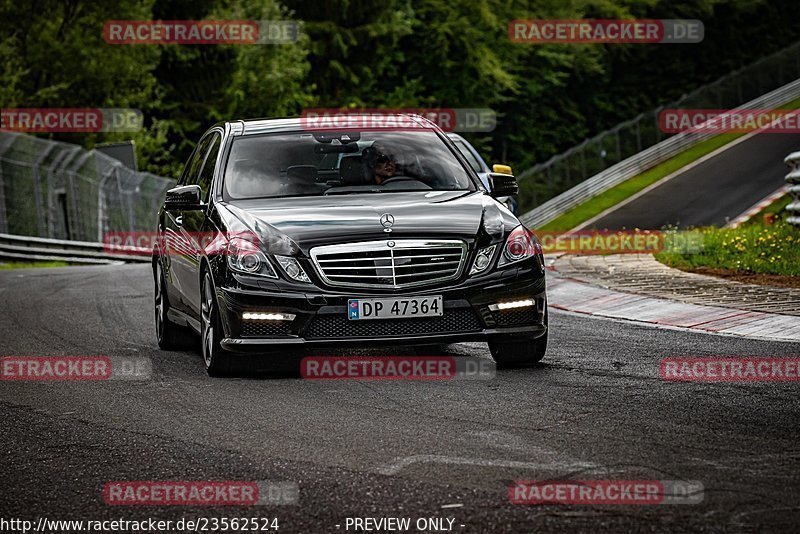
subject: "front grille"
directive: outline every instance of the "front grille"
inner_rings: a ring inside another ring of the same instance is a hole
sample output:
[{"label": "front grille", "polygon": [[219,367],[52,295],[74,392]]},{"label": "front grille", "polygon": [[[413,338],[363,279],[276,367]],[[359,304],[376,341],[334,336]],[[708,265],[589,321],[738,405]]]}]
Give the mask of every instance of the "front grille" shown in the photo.
[{"label": "front grille", "polygon": [[291,334],[291,321],[246,321],[242,323],[241,330],[242,337],[264,337],[287,336]]},{"label": "front grille", "polygon": [[386,240],[315,247],[310,251],[315,266],[322,279],[328,284],[334,286],[388,288],[400,288],[418,286],[456,279],[461,273],[466,253],[465,242],[454,240]]},{"label": "front grille", "polygon": [[445,310],[444,316],[436,317],[405,319],[390,319],[351,321],[343,314],[329,314],[319,315],[312,320],[307,329],[304,337],[311,339],[405,336],[435,334],[473,332],[482,330],[482,326],[477,316],[471,308],[453,308]]},{"label": "front grille", "polygon": [[491,312],[497,326],[507,326],[530,325],[536,323],[537,317],[536,308],[532,306],[516,310],[507,310]]}]

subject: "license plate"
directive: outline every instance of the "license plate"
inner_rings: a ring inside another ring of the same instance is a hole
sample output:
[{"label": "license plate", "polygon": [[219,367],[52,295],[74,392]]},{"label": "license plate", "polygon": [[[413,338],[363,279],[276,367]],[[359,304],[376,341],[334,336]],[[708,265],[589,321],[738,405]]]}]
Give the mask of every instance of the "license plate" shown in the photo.
[{"label": "license plate", "polygon": [[397,298],[369,299],[348,299],[348,320],[364,320],[443,316],[442,296],[427,296],[425,297]]}]

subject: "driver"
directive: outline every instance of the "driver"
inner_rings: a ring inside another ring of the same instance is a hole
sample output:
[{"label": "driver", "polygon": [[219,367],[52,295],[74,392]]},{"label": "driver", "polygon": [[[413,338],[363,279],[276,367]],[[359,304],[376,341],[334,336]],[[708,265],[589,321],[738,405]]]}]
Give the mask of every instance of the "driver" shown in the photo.
[{"label": "driver", "polygon": [[375,142],[373,145],[365,149],[363,155],[370,177],[367,183],[373,183],[380,185],[394,176],[397,170],[397,164],[395,156],[383,146]]}]

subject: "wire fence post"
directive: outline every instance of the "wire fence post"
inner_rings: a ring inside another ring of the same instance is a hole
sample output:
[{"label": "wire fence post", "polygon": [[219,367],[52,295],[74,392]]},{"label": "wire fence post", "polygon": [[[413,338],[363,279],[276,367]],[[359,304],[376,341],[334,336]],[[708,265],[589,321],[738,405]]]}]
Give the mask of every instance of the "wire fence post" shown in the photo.
[{"label": "wire fence post", "polygon": [[105,189],[107,181],[117,168],[113,167],[104,173],[98,185],[98,196],[97,203],[98,207],[97,212],[97,242],[103,242],[107,224],[107,202]]},{"label": "wire fence post", "polygon": [[41,188],[41,177],[40,170],[42,163],[54,148],[51,144],[41,152],[33,164],[32,168],[33,188],[36,207],[38,233],[39,237],[47,237],[47,226],[46,213],[43,196]]},{"label": "wire fence post", "polygon": [[642,119],[641,115],[636,121],[635,123],[636,131],[636,142],[637,152],[641,152],[642,148],[641,131],[640,124]]},{"label": "wire fence post", "polygon": [[0,233],[8,233],[8,221],[6,207],[5,185],[3,167],[3,157],[13,142],[14,137],[10,135],[0,137]]}]

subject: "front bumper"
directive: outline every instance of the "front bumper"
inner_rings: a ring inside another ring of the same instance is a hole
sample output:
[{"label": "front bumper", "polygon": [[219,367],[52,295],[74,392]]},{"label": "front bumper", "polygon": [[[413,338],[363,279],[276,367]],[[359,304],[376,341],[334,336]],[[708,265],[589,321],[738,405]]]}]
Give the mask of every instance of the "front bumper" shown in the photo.
[{"label": "front bumper", "polygon": [[[221,344],[224,349],[233,352],[269,352],[282,347],[377,345],[448,343],[470,341],[485,341],[494,336],[540,337],[546,333],[546,302],[544,274],[533,261],[526,267],[517,267],[453,285],[422,290],[375,293],[345,290],[328,291],[309,286],[305,292],[290,291],[263,281],[258,289],[239,284],[234,287],[217,287],[218,302],[225,334]],[[347,300],[353,298],[426,296],[442,294],[444,307],[442,317],[350,321],[347,317]],[[292,314],[296,317],[290,321],[242,320],[243,312],[271,312]],[[522,299],[533,300],[533,306],[493,312],[489,304]]]}]

